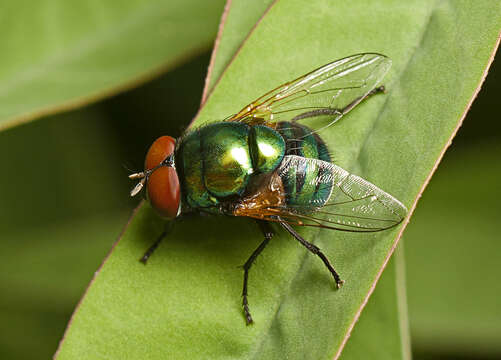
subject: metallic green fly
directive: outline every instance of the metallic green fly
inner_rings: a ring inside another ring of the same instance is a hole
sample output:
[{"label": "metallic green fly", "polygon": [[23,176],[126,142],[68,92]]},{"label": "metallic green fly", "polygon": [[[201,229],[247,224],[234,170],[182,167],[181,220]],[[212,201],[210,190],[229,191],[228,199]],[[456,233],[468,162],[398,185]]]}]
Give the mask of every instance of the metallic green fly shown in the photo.
[{"label": "metallic green fly", "polygon": [[[249,271],[254,261],[274,235],[269,223],[277,223],[311,252],[321,259],[333,277],[338,289],[344,282],[321,250],[298,234],[292,226],[310,226],[350,232],[376,232],[397,226],[403,219],[408,211],[401,202],[372,184],[332,163],[327,144],[321,138],[320,131],[335,123],[366,98],[385,89],[379,84],[391,66],[391,60],[382,54],[364,53],[337,60],[276,88],[256,100],[231,117],[187,132],[177,140],[168,136],[161,136],[151,146],[145,159],[145,171],[131,175],[130,179],[141,179],[130,195],[135,196],[145,185],[151,205],[163,216],[172,220],[189,213],[205,213],[256,218],[265,238],[244,265],[243,298],[243,309],[247,325],[253,322],[249,309],[247,287]],[[145,263],[167,233],[164,232],[140,260]]]}]

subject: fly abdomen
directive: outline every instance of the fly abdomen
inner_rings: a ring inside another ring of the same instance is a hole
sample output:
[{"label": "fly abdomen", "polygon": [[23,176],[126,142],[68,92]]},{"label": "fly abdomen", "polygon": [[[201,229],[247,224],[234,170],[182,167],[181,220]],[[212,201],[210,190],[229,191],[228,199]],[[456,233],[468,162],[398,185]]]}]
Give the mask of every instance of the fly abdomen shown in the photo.
[{"label": "fly abdomen", "polygon": [[[283,186],[286,193],[286,198],[287,204],[292,206],[314,204],[318,207],[322,206],[328,200],[331,193],[332,184],[326,183],[320,184],[315,180],[322,175],[322,169],[309,169],[306,162],[301,166],[289,169],[282,177]],[[309,128],[294,122],[280,122],[277,127],[277,131],[283,136],[286,142],[286,155],[294,155],[309,158],[317,159],[330,162],[331,160],[328,150],[323,140]]]}]

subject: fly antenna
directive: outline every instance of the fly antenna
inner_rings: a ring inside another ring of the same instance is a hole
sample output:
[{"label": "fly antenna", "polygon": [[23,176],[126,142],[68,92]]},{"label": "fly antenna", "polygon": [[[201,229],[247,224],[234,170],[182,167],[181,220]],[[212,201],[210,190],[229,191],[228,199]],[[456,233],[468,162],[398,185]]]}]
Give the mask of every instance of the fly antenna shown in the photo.
[{"label": "fly antenna", "polygon": [[147,181],[150,174],[157,169],[164,166],[173,167],[174,167],[173,157],[169,156],[163,162],[156,166],[150,169],[144,170],[146,171],[134,173],[128,176],[130,180],[131,178],[132,180],[139,179],[140,179],[139,183],[131,190],[130,195],[132,197],[133,197],[139,193],[142,189]]},{"label": "fly antenna", "polygon": [[128,176],[130,180],[131,179],[140,179],[145,177],[145,173],[143,172],[137,172],[139,173],[135,173]]},{"label": "fly antenna", "polygon": [[140,179],[140,180],[132,190],[131,189],[130,196],[133,197],[139,193],[142,189],[143,188],[147,178],[147,174],[144,173],[146,172],[139,172],[129,175],[130,180],[131,179]]},{"label": "fly antenna", "polygon": [[144,186],[145,182],[145,178],[142,178],[139,183],[131,190],[130,195],[132,197],[133,197],[139,193],[142,189]]}]

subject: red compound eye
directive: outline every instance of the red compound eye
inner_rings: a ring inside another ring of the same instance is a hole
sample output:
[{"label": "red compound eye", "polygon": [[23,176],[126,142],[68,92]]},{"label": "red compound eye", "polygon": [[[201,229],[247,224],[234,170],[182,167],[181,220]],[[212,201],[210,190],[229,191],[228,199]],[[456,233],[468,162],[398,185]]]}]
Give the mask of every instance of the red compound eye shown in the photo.
[{"label": "red compound eye", "polygon": [[175,139],[169,136],[162,136],[154,141],[150,147],[146,156],[145,163],[145,170],[149,170],[153,168],[158,165],[174,152],[175,148]]},{"label": "red compound eye", "polygon": [[[147,188],[148,196],[151,204],[161,215],[172,219],[177,216],[180,202],[180,186],[178,176],[174,167],[162,166],[152,172],[148,177]],[[157,166],[169,156],[172,155],[175,149],[175,139],[169,136],[162,136],[156,140],[151,146],[147,154],[145,162],[145,169],[149,170]]]}]

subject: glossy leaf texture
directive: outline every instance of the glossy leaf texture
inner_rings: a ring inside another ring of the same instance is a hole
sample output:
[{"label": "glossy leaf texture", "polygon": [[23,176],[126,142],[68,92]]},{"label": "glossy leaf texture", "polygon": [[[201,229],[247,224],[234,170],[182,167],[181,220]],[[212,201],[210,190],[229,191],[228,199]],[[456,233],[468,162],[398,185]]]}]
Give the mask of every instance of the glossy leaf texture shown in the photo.
[{"label": "glossy leaf texture", "polygon": [[209,48],[214,37],[220,13],[223,7],[223,1],[202,2],[194,0],[182,0],[160,1],[156,0],[110,1],[36,1],[23,0],[14,2],[4,2],[2,6],[3,20],[0,25],[1,36],[0,49],[0,130],[41,116],[80,106],[142,83],[191,56]]},{"label": "glossy leaf texture", "polygon": [[[64,359],[84,357],[137,358],[155,358],[327,359],[338,358],[353,321],[365,302],[396,243],[400,228],[377,234],[341,234],[337,232],[310,230],[300,232],[324,250],[347,282],[341,291],[334,291],[332,281],[320,262],[283,233],[278,233],[250,273],[249,298],[256,324],[245,327],[240,304],[242,273],[238,269],[261,240],[257,226],[245,219],[193,218],[179,224],[145,267],[136,260],[163,229],[161,221],[146,204],[139,208],[122,237],[94,280],[73,318],[57,358]],[[342,2],[318,1],[306,2],[300,1],[277,1],[255,29],[230,65],[200,112],[195,125],[224,118],[270,89],[332,60],[360,52],[381,52],[393,59],[393,66],[385,81],[388,93],[365,102],[322,135],[330,146],[336,163],[394,195],[411,209],[460,122],[484,75],[497,41],[500,22],[492,13],[499,13],[500,5],[489,1],[472,3],[465,1],[448,2],[420,1]]]}]

